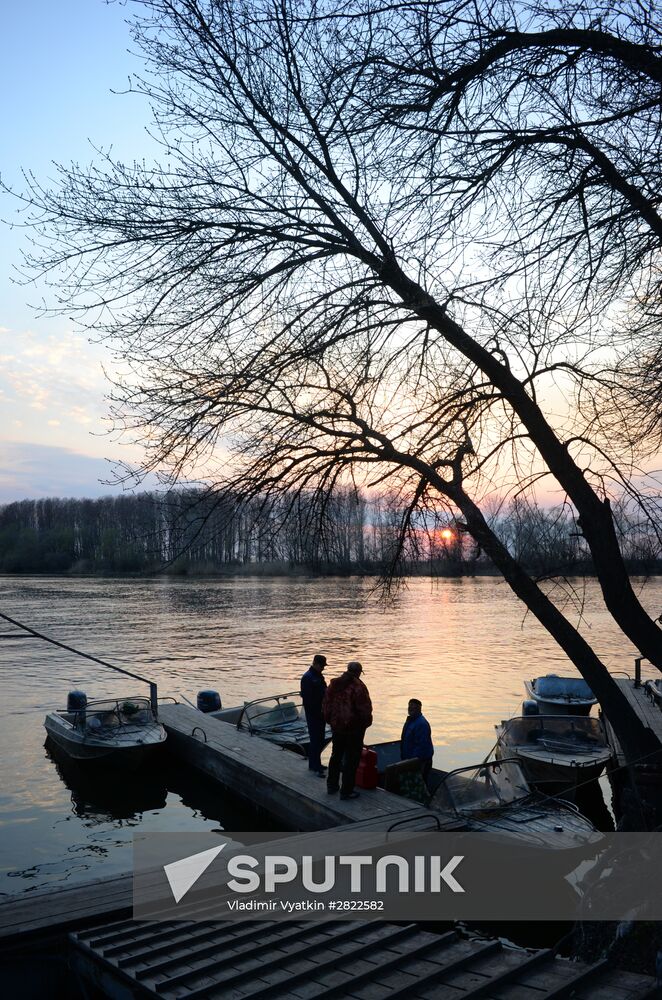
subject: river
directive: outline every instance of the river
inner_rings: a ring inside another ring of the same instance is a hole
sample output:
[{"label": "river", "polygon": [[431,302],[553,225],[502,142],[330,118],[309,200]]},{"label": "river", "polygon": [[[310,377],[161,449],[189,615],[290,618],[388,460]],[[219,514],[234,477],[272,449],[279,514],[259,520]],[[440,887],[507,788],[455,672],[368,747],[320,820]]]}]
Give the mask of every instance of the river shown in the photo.
[{"label": "river", "polygon": [[[298,688],[299,677],[316,651],[328,655],[327,676],[335,676],[349,659],[361,660],[374,705],[374,724],[368,735],[374,741],[398,738],[410,696],[420,698],[433,729],[436,765],[448,769],[481,760],[493,747],[495,722],[519,713],[525,678],[548,672],[573,672],[561,651],[498,578],[411,580],[392,605],[380,603],[372,580],[326,578],[134,579],[4,578],[0,579],[0,610],[61,641],[158,681],[160,695],[195,697],[198,688],[218,688],[226,707],[259,696]],[[131,867],[131,835],[136,830],[269,829],[266,821],[212,785],[173,765],[106,783],[83,778],[50,755],[44,744],[43,718],[48,710],[64,706],[68,689],[83,688],[90,698],[145,693],[138,684],[36,639],[0,640],[0,690],[3,696],[0,742],[0,894],[8,895],[125,871]],[[575,581],[574,592],[565,598],[557,587],[553,592],[611,670],[631,670],[635,651],[606,614],[594,581]],[[656,617],[662,609],[662,579],[640,584],[643,602]]]}]

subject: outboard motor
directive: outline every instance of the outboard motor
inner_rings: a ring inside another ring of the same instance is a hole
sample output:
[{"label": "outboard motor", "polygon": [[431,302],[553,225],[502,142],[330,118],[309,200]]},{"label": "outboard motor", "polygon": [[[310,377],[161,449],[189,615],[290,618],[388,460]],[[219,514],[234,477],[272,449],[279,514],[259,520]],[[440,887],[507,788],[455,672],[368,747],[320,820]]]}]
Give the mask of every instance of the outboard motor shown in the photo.
[{"label": "outboard motor", "polygon": [[525,700],[522,704],[522,716],[536,716],[540,714],[540,710],[539,706],[537,702],[533,700]]},{"label": "outboard motor", "polygon": [[200,690],[197,695],[197,707],[201,712],[206,713],[221,710],[222,704],[219,692],[212,690]]},{"label": "outboard motor", "polygon": [[67,712],[75,712],[84,710],[87,706],[87,698],[86,693],[80,690],[73,690],[68,693],[67,700]]}]

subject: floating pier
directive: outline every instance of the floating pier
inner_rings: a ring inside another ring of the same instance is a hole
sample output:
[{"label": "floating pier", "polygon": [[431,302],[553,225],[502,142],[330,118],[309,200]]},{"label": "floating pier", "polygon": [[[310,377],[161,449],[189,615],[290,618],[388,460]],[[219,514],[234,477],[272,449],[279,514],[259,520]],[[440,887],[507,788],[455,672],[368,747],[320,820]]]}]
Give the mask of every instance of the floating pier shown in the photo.
[{"label": "floating pier", "polygon": [[613,761],[607,770],[614,798],[614,808],[617,818],[630,815],[637,817],[635,824],[648,823],[648,829],[654,829],[662,823],[662,711],[659,706],[653,703],[638,677],[634,680],[627,678],[613,678],[643,723],[650,731],[660,750],[651,760],[637,763],[628,770],[626,756],[608,719],[603,715],[610,743],[614,749]]},{"label": "floating pier", "polygon": [[[182,760],[216,780],[257,809],[262,809],[289,830],[309,831],[369,820],[380,820],[384,829],[410,815],[421,812],[422,807],[407,799],[379,789],[364,792],[356,799],[345,801],[327,792],[326,782],[310,772],[304,758],[229,724],[204,715],[189,706],[177,703],[159,706],[159,719],[167,731],[169,750]],[[452,829],[458,825],[450,821],[445,828]]]},{"label": "floating pier", "polygon": [[[642,722],[652,733],[662,752],[662,711],[659,706],[653,703],[648,695],[644,686],[631,678],[614,677],[613,679]],[[604,720],[608,730],[610,741],[614,749],[617,766],[622,767],[626,764],[625,754],[606,716]]]}]

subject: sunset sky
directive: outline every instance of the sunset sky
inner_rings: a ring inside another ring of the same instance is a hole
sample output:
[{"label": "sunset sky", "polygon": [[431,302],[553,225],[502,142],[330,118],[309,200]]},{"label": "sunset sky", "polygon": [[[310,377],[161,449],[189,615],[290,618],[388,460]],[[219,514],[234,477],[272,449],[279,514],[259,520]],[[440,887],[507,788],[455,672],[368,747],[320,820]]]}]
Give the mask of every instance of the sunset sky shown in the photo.
[{"label": "sunset sky", "polygon": [[[21,171],[31,171],[45,187],[54,176],[53,162],[86,164],[96,158],[96,148],[109,149],[118,160],[150,159],[160,154],[145,131],[151,116],[145,100],[126,92],[129,75],[142,72],[142,59],[130,52],[133,45],[125,20],[134,6],[121,0],[33,0],[25,6],[7,5],[4,11],[5,45],[0,69],[4,138],[0,167],[3,181],[19,193],[25,186]],[[112,372],[113,360],[106,348],[90,341],[67,317],[44,316],[34,307],[54,293],[38,284],[16,285],[22,250],[28,249],[28,234],[21,227],[20,202],[0,192],[0,217],[3,221],[0,258],[0,502],[48,496],[97,496],[110,492],[114,461],[140,462],[140,454],[110,435],[105,396],[109,388],[102,366]],[[555,389],[554,408],[557,414],[568,404]]]},{"label": "sunset sky", "polygon": [[[127,160],[149,155],[150,144],[145,132],[149,112],[137,97],[111,94],[126,88],[128,74],[140,69],[140,60],[130,55],[131,39],[124,21],[129,11],[125,4],[90,0],[34,0],[24,5],[7,4],[3,11],[4,43],[0,74],[0,92],[3,96],[3,149],[0,166],[3,182],[21,190],[21,170],[31,170],[42,182],[54,176],[51,162],[90,161],[94,155],[93,146],[108,147]],[[18,287],[12,280],[27,242],[25,232],[6,224],[21,222],[14,199],[0,194],[0,216],[3,221],[0,248],[0,501],[46,496],[94,496],[110,492],[100,481],[112,477],[111,459],[136,457],[107,436],[105,394],[107,385],[100,365],[112,363],[104,347],[88,343],[66,318],[41,317],[31,305],[40,303],[44,290],[38,286]]]}]

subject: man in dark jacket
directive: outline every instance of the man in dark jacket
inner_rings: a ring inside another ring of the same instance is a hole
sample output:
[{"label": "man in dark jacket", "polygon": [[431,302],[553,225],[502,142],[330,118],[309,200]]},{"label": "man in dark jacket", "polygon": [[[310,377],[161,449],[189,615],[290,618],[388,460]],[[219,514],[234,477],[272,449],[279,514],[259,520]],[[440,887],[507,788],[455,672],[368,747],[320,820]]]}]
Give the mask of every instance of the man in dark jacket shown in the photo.
[{"label": "man in dark jacket", "polygon": [[324,698],[323,713],[332,730],[332,753],[328,768],[327,791],[332,794],[338,791],[342,772],[341,799],[357,798],[358,794],[354,789],[356,772],[360,759],[365,731],[372,723],[372,706],[367,687],[360,679],[362,667],[358,661],[350,661],[345,673],[331,681]]},{"label": "man in dark jacket", "polygon": [[327,684],[322,674],[327,662],[325,655],[317,654],[313,658],[311,666],[302,676],[300,689],[309,735],[308,765],[311,772],[321,777],[325,777],[326,769],[322,766],[320,755],[324,742],[325,724],[322,712],[322,706]]},{"label": "man in dark jacket", "polygon": [[403,727],[401,738],[401,760],[419,759],[421,766],[421,774],[426,782],[432,766],[432,759],[434,751],[431,735],[431,728],[428,722],[422,714],[422,702],[417,699],[411,699],[408,704],[408,715]]}]

